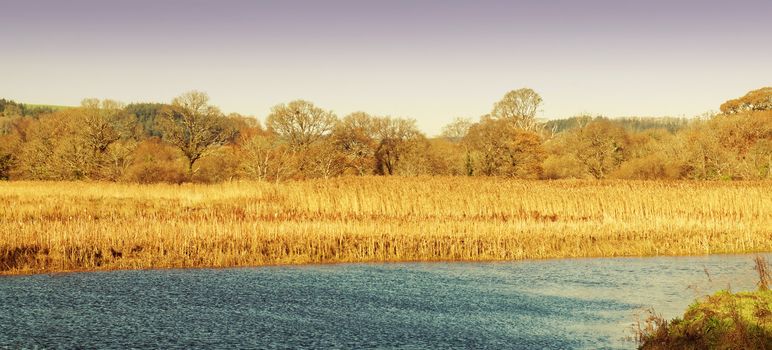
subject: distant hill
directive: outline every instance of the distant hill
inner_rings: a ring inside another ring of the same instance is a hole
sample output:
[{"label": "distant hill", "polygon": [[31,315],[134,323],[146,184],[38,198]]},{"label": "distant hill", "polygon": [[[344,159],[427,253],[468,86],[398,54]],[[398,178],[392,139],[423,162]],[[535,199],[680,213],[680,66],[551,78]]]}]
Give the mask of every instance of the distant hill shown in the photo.
[{"label": "distant hill", "polygon": [[[612,118],[585,116],[578,116],[569,118],[550,120],[543,122],[546,128],[557,133],[580,127],[595,119],[603,118],[619,124],[628,131],[637,132],[653,129],[664,129],[672,133],[679,131],[688,125],[691,120],[687,118],[677,117],[626,117]],[[131,103],[126,106],[126,111],[137,116],[147,135],[158,136],[161,134],[153,128],[155,119],[165,105],[161,103]],[[16,109],[15,114],[26,116],[35,116],[75,107],[70,106],[18,103],[12,100],[0,99],[0,116],[4,114],[5,110],[11,108]]]},{"label": "distant hill", "polygon": [[27,107],[31,109],[48,109],[56,111],[65,109],[74,108],[74,106],[66,106],[56,105],[36,104],[23,104]]},{"label": "distant hill", "polygon": [[161,136],[161,132],[156,127],[155,120],[164,108],[169,105],[159,103],[131,103],[124,108],[127,112],[136,116],[139,123],[142,127],[145,133],[150,136]]},{"label": "distant hill", "polygon": [[664,129],[672,133],[674,133],[686,127],[691,121],[691,119],[679,117],[628,117],[612,118],[583,116],[571,117],[571,118],[551,120],[545,122],[545,127],[549,130],[553,130],[557,133],[580,127],[595,119],[606,119],[619,124],[628,131],[637,132],[653,129]]},{"label": "distant hill", "polygon": [[72,108],[71,106],[48,105],[40,104],[35,104],[19,103],[12,100],[4,99],[0,99],[0,115],[12,115],[35,116],[65,109]]},{"label": "distant hill", "polygon": [[[76,107],[72,106],[21,103],[6,99],[0,99],[0,117],[5,115],[14,116],[14,115],[35,117],[36,116]],[[136,116],[145,133],[150,136],[160,136],[160,132],[155,129],[155,119],[166,105],[161,103],[132,103],[125,106],[125,111]]]}]

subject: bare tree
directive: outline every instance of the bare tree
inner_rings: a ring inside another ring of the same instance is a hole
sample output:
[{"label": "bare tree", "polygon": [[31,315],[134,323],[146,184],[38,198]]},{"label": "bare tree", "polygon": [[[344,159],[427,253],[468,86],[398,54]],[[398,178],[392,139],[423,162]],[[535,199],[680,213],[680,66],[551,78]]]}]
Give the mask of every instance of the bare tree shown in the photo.
[{"label": "bare tree", "polygon": [[379,175],[392,175],[396,173],[398,164],[409,153],[425,138],[416,127],[414,120],[397,118],[371,116],[363,112],[356,112],[345,117],[336,127],[333,136],[333,140],[342,153],[349,167],[354,168],[360,176],[370,172]]},{"label": "bare tree", "polygon": [[459,142],[465,137],[473,123],[472,123],[471,119],[467,118],[457,117],[450,123],[444,126],[441,133],[442,137],[454,142]]},{"label": "bare tree", "polygon": [[376,136],[376,118],[364,112],[355,112],[344,117],[336,126],[333,132],[333,141],[342,153],[347,166],[355,171],[357,175],[365,175],[371,173],[375,166],[375,153],[377,145]]},{"label": "bare tree", "polygon": [[257,134],[243,144],[244,159],[242,163],[243,170],[249,178],[267,181],[273,181],[278,182],[290,176],[296,165],[296,159],[294,151],[284,142],[280,141],[273,135],[269,135]]},{"label": "bare tree", "polygon": [[191,91],[173,99],[171,106],[163,110],[157,121],[164,140],[179,148],[187,159],[188,165],[188,177],[191,178],[195,171],[194,163],[218,147],[233,139],[236,133],[235,129],[228,122],[219,109],[208,104],[209,98],[207,94],[197,91]]},{"label": "bare tree", "polygon": [[418,130],[414,120],[408,119],[383,117],[376,119],[375,130],[377,145],[375,152],[376,167],[375,172],[380,175],[393,175],[401,159],[408,153],[421,141],[425,139],[424,135]]},{"label": "bare tree", "polygon": [[84,149],[88,151],[88,158],[84,163],[84,177],[91,178],[115,179],[128,164],[128,157],[137,144],[132,138],[136,124],[136,118],[124,111],[124,104],[111,100],[84,99],[76,114],[72,128],[75,132],[75,136],[82,142]]},{"label": "bare tree", "polygon": [[508,92],[499,102],[495,103],[491,116],[492,118],[497,119],[507,120],[511,122],[518,128],[528,131],[538,132],[540,127],[535,117],[538,110],[542,102],[542,98],[533,90],[528,87]]},{"label": "bare tree", "polygon": [[311,177],[327,179],[342,174],[345,168],[345,164],[344,155],[329,137],[313,144],[307,151],[308,166],[306,170],[306,175]]},{"label": "bare tree", "polygon": [[88,154],[88,151],[77,148],[81,144],[74,142],[72,128],[76,119],[71,111],[63,111],[42,117],[26,126],[23,133],[25,141],[19,146],[18,171],[24,178],[40,180],[54,180],[79,179],[83,177],[79,163],[73,159]]},{"label": "bare tree", "polygon": [[463,141],[470,151],[470,158],[473,153],[477,161],[470,161],[468,174],[475,172],[489,176],[504,176],[520,178],[539,178],[542,174],[542,168],[541,164],[545,156],[539,135],[533,132],[520,129],[507,120],[490,118],[489,116],[483,116],[479,122],[472,125]]},{"label": "bare tree", "polygon": [[620,126],[604,118],[597,118],[583,127],[573,130],[570,136],[568,145],[572,148],[574,157],[585,166],[586,171],[596,179],[604,179],[614,170],[619,167],[626,158],[626,154],[629,141],[629,137],[626,131]]},{"label": "bare tree", "polygon": [[315,106],[310,102],[302,100],[296,100],[285,104],[281,104],[274,107],[266,122],[268,129],[287,141],[295,150],[302,150],[307,148],[313,143],[319,140],[331,131],[337,120],[337,118],[333,112],[324,110]]},{"label": "bare tree", "polygon": [[110,100],[100,101],[96,99],[83,100],[82,106],[78,108],[71,108],[43,116],[24,127],[19,126],[16,133],[20,141],[18,152],[18,171],[28,178],[41,179],[59,179],[116,180],[125,168],[129,154],[133,151],[134,141],[134,117],[123,111],[121,104]]}]

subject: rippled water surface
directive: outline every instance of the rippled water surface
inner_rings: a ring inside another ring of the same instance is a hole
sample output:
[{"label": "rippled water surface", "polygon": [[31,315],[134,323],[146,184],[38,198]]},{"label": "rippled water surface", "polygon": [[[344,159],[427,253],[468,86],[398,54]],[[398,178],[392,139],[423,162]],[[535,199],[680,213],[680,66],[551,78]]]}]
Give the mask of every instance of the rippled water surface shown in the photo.
[{"label": "rippled water surface", "polygon": [[667,317],[679,316],[694,298],[731,285],[732,290],[753,289],[755,279],[751,256],[728,256],[658,258],[580,259],[494,263],[425,263],[367,264],[219,269],[127,271],[0,277],[0,348],[75,348],[393,348],[412,349],[435,348],[551,348],[634,348],[634,343],[624,340],[639,309],[652,306]]}]

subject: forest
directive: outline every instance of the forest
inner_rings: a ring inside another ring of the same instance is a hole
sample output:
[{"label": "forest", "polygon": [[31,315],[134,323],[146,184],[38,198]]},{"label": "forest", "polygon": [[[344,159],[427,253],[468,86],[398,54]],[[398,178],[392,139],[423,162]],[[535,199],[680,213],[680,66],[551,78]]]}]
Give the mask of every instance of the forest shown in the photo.
[{"label": "forest", "polygon": [[753,180],[772,179],[772,87],[764,87],[720,104],[720,111],[692,118],[644,117],[613,118],[585,115],[559,120],[544,120],[536,116],[543,102],[539,93],[527,88],[510,91],[492,105],[491,112],[476,119],[458,118],[444,127],[440,136],[429,137],[418,129],[414,120],[357,112],[341,117],[306,100],[296,100],[273,107],[262,124],[256,117],[225,113],[210,103],[207,93],[190,90],[167,103],[123,103],[111,100],[84,99],[79,107],[28,105],[0,98],[0,180],[81,180],[144,183],[210,183],[243,179],[275,182],[344,176],[493,176],[522,179],[642,179]]}]

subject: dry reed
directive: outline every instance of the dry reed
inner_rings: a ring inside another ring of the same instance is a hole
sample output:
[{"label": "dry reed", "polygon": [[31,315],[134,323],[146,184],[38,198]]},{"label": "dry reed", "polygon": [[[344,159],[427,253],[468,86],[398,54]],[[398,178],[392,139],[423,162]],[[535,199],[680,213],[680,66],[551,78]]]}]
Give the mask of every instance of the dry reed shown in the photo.
[{"label": "dry reed", "polygon": [[214,267],[309,263],[451,260],[456,261],[509,260],[541,258],[679,255],[772,251],[772,182],[522,181],[492,178],[434,177],[402,178],[367,177],[283,183],[229,183],[210,185],[147,185],[104,183],[50,182],[0,182],[0,274],[9,274],[98,269],[126,269],[172,267]]}]

